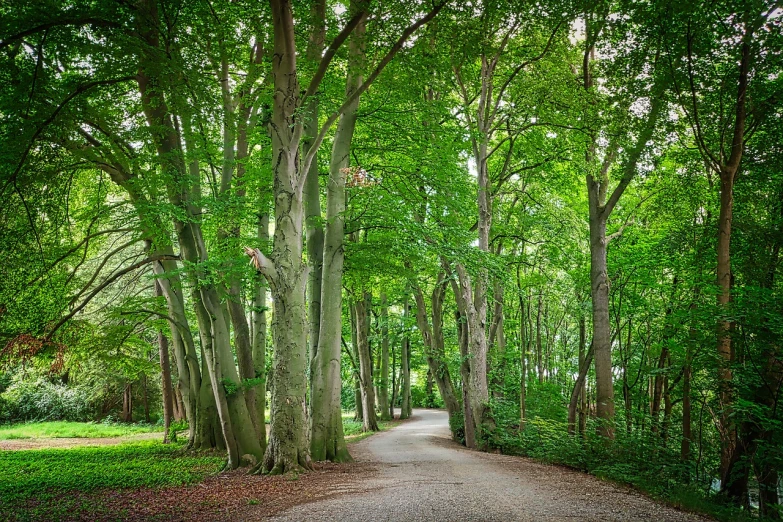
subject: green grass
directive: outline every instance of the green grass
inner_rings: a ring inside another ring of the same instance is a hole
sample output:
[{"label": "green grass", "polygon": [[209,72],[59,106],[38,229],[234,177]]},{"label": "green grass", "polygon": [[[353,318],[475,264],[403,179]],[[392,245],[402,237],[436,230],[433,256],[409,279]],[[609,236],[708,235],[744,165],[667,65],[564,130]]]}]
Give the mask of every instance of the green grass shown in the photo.
[{"label": "green grass", "polygon": [[117,437],[149,432],[162,431],[162,427],[149,425],[116,424],[110,425],[105,424],[61,421],[53,421],[51,422],[24,423],[0,426],[0,440],[40,438],[96,438]]},{"label": "green grass", "polygon": [[181,445],[164,445],[156,440],[111,446],[0,452],[0,520],[57,520],[65,513],[83,510],[100,510],[100,506],[83,505],[84,499],[68,496],[69,492],[92,492],[102,487],[114,490],[132,488],[170,486],[197,483],[207,475],[220,471],[225,457],[212,454],[181,454]]},{"label": "green grass", "polygon": [[[345,437],[350,439],[351,443],[370,436],[375,432],[362,432],[362,422],[354,420],[354,412],[343,412],[342,418],[344,433]],[[392,421],[383,421],[379,420],[378,423],[380,431],[385,431],[396,424]]]}]

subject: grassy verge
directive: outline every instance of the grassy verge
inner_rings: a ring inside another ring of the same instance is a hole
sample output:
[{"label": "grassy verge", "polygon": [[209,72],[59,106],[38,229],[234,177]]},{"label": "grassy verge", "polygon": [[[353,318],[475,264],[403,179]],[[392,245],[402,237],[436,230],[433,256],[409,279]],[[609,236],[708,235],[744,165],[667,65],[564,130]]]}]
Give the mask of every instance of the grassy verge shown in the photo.
[{"label": "grassy verge", "polygon": [[[123,520],[129,513],[111,513],[95,493],[102,491],[136,490],[147,487],[153,488],[195,484],[203,481],[206,476],[218,472],[226,459],[222,454],[181,452],[182,444],[164,445],[157,441],[140,441],[108,446],[61,448],[0,452],[0,521],[35,521],[68,519],[76,514],[92,519],[111,520]],[[51,422],[2,427],[2,438],[70,437],[113,437],[153,430],[148,426],[109,426],[80,423]],[[362,423],[353,420],[353,413],[345,413],[342,417],[346,438],[350,442],[361,440],[373,434],[362,432]],[[400,421],[378,421],[381,431],[388,430]]]},{"label": "grassy verge", "polygon": [[[342,417],[345,438],[349,442],[355,442],[361,440],[370,436],[378,432],[362,432],[362,422],[354,420],[354,412],[343,412]],[[378,423],[380,431],[385,431],[399,424],[399,421],[391,420],[379,420]]]},{"label": "grassy verge", "polygon": [[5,440],[39,438],[97,438],[118,437],[142,433],[162,431],[162,427],[152,425],[110,424],[58,421],[51,422],[24,423],[0,426],[0,440]]},{"label": "grassy verge", "polygon": [[78,505],[78,495],[71,497],[67,493],[78,492],[91,492],[100,488],[117,489],[170,486],[196,483],[202,480],[206,475],[217,472],[224,462],[224,456],[211,454],[181,454],[179,445],[164,445],[159,442],[147,441],[111,446],[0,452],[0,520],[58,520],[74,510],[84,510],[85,506]]}]

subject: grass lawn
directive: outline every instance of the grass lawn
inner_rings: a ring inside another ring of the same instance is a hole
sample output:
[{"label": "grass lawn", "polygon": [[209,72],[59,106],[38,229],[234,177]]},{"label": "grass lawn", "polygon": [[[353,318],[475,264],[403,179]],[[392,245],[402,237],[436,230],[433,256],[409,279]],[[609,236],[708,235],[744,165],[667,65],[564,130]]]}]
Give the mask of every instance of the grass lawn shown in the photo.
[{"label": "grass lawn", "polygon": [[[354,412],[343,412],[342,417],[344,435],[349,442],[354,442],[365,438],[372,435],[375,432],[362,432],[362,422],[354,420]],[[378,421],[378,425],[381,431],[385,431],[394,426],[399,422],[397,421],[383,421],[379,419]]]},{"label": "grass lawn", "polygon": [[97,423],[93,423],[58,421],[50,422],[24,423],[8,425],[0,425],[0,440],[40,438],[97,438],[118,437],[142,433],[162,431],[162,426],[123,424],[109,425]]},{"label": "grass lawn", "polygon": [[178,453],[182,445],[164,445],[156,440],[110,446],[0,452],[0,520],[58,520],[74,510],[94,509],[99,510],[100,506],[89,507],[81,504],[78,496],[68,496],[69,492],[92,492],[100,488],[117,489],[181,485],[199,482],[207,475],[217,472],[224,463],[223,455],[209,454]]}]

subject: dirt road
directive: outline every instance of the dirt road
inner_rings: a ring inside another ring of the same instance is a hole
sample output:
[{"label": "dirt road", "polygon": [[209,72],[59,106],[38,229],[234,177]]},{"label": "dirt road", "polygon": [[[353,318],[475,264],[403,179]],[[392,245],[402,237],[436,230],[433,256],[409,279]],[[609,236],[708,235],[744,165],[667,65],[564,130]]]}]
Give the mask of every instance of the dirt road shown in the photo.
[{"label": "dirt road", "polygon": [[585,474],[520,458],[469,451],[450,441],[446,412],[433,410],[415,410],[413,419],[387,432],[377,434],[350,447],[356,459],[377,462],[378,473],[363,484],[359,491],[351,490],[332,498],[293,507],[271,520],[287,521],[539,521],[702,521],[706,519],[664,506],[642,496]]}]

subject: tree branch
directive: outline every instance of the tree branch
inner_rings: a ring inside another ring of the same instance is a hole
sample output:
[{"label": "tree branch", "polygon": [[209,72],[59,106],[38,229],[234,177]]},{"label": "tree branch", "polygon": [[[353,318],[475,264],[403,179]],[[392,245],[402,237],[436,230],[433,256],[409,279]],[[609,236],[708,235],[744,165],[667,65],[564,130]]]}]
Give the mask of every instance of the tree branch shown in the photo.
[{"label": "tree branch", "polygon": [[124,275],[137,269],[149,263],[164,260],[178,260],[179,256],[163,255],[156,255],[135,263],[117,272],[105,280],[76,307],[59,321],[55,325],[46,335],[46,340],[50,340],[56,331],[60,328],[75,315],[80,311],[102,290]]},{"label": "tree branch", "polygon": [[67,17],[62,19],[49,22],[30,28],[12,35],[0,42],[0,49],[7,47],[12,42],[33,34],[50,29],[54,27],[70,25],[84,26],[87,25],[116,28],[122,27],[119,23],[93,17]]},{"label": "tree branch", "polygon": [[304,106],[307,99],[316,93],[327,71],[329,66],[337,51],[347,39],[354,30],[367,16],[367,10],[361,10],[351,18],[341,31],[335,38],[325,52],[311,81],[301,101],[301,105]]},{"label": "tree branch", "polygon": [[514,69],[499,90],[496,97],[489,120],[494,119],[497,113],[501,101],[505,91],[510,84],[519,73],[527,66],[542,59],[548,52],[556,36],[564,22],[561,20],[557,25],[550,36],[545,47],[540,54],[529,60],[522,63]]},{"label": "tree branch", "polygon": [[271,285],[273,285],[277,276],[277,271],[273,262],[262,253],[259,249],[255,249],[245,246],[244,249],[245,254],[251,258],[251,263],[256,269],[260,273],[266,278]]},{"label": "tree branch", "polygon": [[651,101],[652,105],[643,129],[642,130],[633,149],[629,152],[629,157],[624,167],[624,172],[619,184],[615,188],[606,204],[601,211],[605,219],[608,218],[625,190],[635,175],[638,162],[641,157],[647,142],[651,139],[659,115],[664,105],[660,89],[654,89],[651,95],[652,99]]},{"label": "tree branch", "polygon": [[[307,172],[314,157],[328,131],[342,113],[367,90],[399,51],[411,35],[418,29],[433,19],[445,5],[445,1],[438,4],[426,15],[405,29],[393,46],[387,52],[370,75],[343,103],[338,110],[329,116],[311,145],[302,165],[301,172]],[[299,189],[303,188],[307,176],[301,176],[298,181]]]}]

